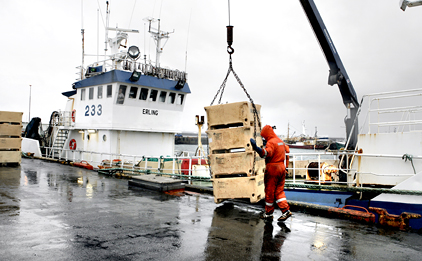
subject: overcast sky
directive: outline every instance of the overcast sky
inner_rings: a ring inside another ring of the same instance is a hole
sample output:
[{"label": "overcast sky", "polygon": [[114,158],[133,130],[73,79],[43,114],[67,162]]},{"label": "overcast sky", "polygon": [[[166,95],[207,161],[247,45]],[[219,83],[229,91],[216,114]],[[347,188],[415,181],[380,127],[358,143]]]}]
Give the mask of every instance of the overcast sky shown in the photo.
[{"label": "overcast sky", "polygon": [[[345,137],[344,119],[346,112],[337,86],[328,86],[328,65],[298,0],[281,1],[277,0],[267,1],[231,0],[231,23],[234,27],[233,67],[256,104],[262,105],[262,124],[277,125],[277,134],[286,135],[288,122],[291,126],[291,132],[301,133],[304,120],[308,134],[312,136],[317,126],[319,136],[325,135],[339,137]],[[105,0],[19,1],[1,0],[0,19],[2,26],[0,77],[0,110],[24,112],[23,120],[28,121],[30,84],[32,88],[31,117],[41,117],[44,123],[48,122],[51,112],[55,110],[64,109],[66,98],[60,93],[71,90],[72,83],[76,81],[77,66],[81,64],[81,38],[82,16],[85,33],[85,53],[97,54],[97,11],[100,7],[103,18],[99,16],[99,53],[103,54],[104,38]],[[422,7],[408,8],[404,13],[399,7],[399,0],[314,0],[317,6],[360,100],[362,95],[376,92],[422,88]],[[139,29],[141,33],[129,36],[129,45],[137,45],[154,59],[154,44],[149,34],[144,33],[145,17],[161,18],[162,31],[175,31],[166,45],[161,60],[161,66],[182,70],[187,67],[188,80],[192,93],[187,97],[183,121],[184,131],[195,131],[194,118],[196,114],[205,115],[204,107],[209,105],[224,79],[228,68],[228,55],[226,51],[226,26],[228,22],[228,0],[156,0],[109,0],[111,13],[110,25],[124,28]],[[223,102],[236,102],[248,99],[231,74],[223,98]]]}]

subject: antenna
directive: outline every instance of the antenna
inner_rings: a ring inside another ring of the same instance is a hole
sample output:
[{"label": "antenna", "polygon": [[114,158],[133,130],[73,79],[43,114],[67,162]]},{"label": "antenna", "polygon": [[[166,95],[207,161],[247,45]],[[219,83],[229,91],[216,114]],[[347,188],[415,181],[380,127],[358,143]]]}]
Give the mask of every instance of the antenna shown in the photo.
[{"label": "antenna", "polygon": [[[109,3],[110,2],[106,1],[107,6],[106,11],[106,17],[105,34],[105,43],[104,56],[106,56],[107,50],[108,33],[109,21]],[[105,61],[104,64],[105,66]]]},{"label": "antenna", "polygon": [[[160,66],[160,56],[163,51],[163,49],[169,38],[169,33],[174,33],[174,29],[172,32],[167,32],[161,31],[160,26],[160,19],[157,20],[153,18],[149,17],[143,19],[144,21],[148,21],[149,23],[149,27],[148,32],[151,33],[155,41],[156,45],[156,67],[159,68]],[[158,22],[158,28],[153,28],[151,24],[153,23],[151,22]],[[167,41],[161,47],[161,41],[164,37]]]},{"label": "antenna", "polygon": [[187,37],[186,43],[185,60],[185,71],[184,69],[185,73],[187,71],[187,67],[188,51],[188,46],[189,36],[190,28],[192,13],[193,7],[191,7],[191,9],[190,13],[188,26]]},{"label": "antenna", "polygon": [[99,9],[97,9],[97,64],[99,60]]},{"label": "antenna", "polygon": [[80,75],[80,79],[83,80],[84,70],[84,55],[85,57],[84,50],[84,37],[83,14],[83,0],[81,0],[81,26],[82,42],[82,59]]}]

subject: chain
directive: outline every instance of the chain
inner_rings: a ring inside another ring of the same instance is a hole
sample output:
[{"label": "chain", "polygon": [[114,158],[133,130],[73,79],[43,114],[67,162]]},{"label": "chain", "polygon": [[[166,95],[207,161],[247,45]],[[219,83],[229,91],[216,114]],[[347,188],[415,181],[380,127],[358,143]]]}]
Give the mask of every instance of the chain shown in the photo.
[{"label": "chain", "polygon": [[[253,100],[249,94],[238,76],[235,72],[233,68],[231,54],[234,52],[229,52],[229,68],[227,72],[226,76],[222,84],[213,99],[210,105],[211,106],[213,105],[215,101],[219,94],[220,94],[218,104],[221,104],[221,102],[225,88],[227,80],[231,72],[232,72],[237,81],[247,96],[251,104],[252,104],[254,117],[254,122],[257,123],[257,124],[254,124],[254,138],[256,141],[257,133],[257,125],[258,123],[259,131],[260,134],[261,130],[261,125],[258,112],[254,103]],[[256,154],[255,150],[254,153],[254,158],[252,172],[253,173],[255,172]]]},{"label": "chain", "polygon": [[218,104],[221,104],[221,101],[225,86],[226,86],[226,83],[231,71],[232,71],[232,63],[231,54],[230,57],[229,64],[229,68],[228,70],[225,78],[223,82],[213,99],[210,105],[211,107],[213,104],[217,97],[221,90],[221,92],[220,98]]}]

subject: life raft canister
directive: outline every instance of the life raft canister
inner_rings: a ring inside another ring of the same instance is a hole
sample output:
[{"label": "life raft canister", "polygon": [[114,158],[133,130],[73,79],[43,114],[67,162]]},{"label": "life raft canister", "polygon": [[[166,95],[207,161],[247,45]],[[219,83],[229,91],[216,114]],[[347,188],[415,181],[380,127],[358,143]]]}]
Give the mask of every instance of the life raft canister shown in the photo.
[{"label": "life raft canister", "polygon": [[75,138],[74,140],[73,138],[71,141],[70,139],[69,146],[70,151],[71,150],[75,150],[77,145],[76,142]]},{"label": "life raft canister", "polygon": [[76,122],[75,121],[76,110],[74,109],[72,112],[71,116],[72,120],[72,122]]}]

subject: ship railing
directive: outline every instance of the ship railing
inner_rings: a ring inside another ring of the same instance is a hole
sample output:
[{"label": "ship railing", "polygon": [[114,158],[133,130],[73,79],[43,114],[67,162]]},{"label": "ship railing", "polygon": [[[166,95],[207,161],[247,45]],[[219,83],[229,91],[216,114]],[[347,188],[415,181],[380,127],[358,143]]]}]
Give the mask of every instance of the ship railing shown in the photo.
[{"label": "ship railing", "polygon": [[[342,150],[340,151],[332,151],[297,153],[289,153],[290,163],[287,169],[288,173],[286,179],[286,183],[291,184],[299,184],[330,185],[353,186],[362,186],[358,183],[360,175],[393,176],[399,176],[407,178],[416,174],[416,170],[412,173],[401,173],[397,174],[361,172],[348,166],[352,166],[352,162],[360,157],[377,158],[384,158],[398,160],[404,160],[403,155],[373,154],[368,154],[358,153],[351,151]],[[196,178],[193,170],[194,160],[199,162],[203,159],[207,159],[207,156],[157,156],[135,155],[106,153],[78,150],[60,149],[50,147],[46,149],[46,155],[60,155],[58,160],[70,161],[75,162],[86,161],[92,165],[96,170],[101,167],[108,168],[117,168],[141,172],[147,172],[173,176],[185,177],[189,179]],[[339,181],[339,174],[357,176],[347,181]],[[307,179],[307,173],[312,170],[317,172],[318,179]],[[422,156],[412,156],[412,166],[414,161],[422,161]],[[182,168],[182,161],[187,159],[189,163],[187,168]],[[153,160],[157,162],[156,167],[149,166],[148,162]],[[210,180],[210,174],[200,177],[203,180]],[[344,166],[339,166],[338,164],[344,156]],[[323,174],[327,173],[328,170],[328,179],[322,178]],[[317,162],[314,167],[308,165],[312,162]],[[51,154],[52,150],[58,153]],[[188,174],[185,176],[183,172]]]},{"label": "ship railing", "polygon": [[[297,184],[301,184],[305,183],[317,185],[352,185],[352,182],[342,181],[339,180],[339,172],[347,173],[353,170],[348,168],[339,168],[338,164],[343,154],[344,156],[345,166],[350,166],[350,157],[346,156],[351,153],[347,151],[340,152],[338,151],[315,151],[311,152],[288,153],[290,165],[286,168],[287,172],[286,183]],[[330,179],[321,179],[321,175],[328,166],[330,171],[334,173],[335,179],[330,176]],[[318,179],[309,179],[308,171],[314,171],[318,173]],[[310,166],[310,163],[317,163],[315,167]]]},{"label": "ship railing", "polygon": [[[291,163],[287,169],[289,174],[285,181],[293,184],[304,183],[319,185],[341,185],[356,186],[358,187],[363,185],[359,181],[363,175],[369,175],[389,177],[401,177],[405,179],[413,176],[422,171],[419,168],[418,172],[415,168],[416,162],[420,166],[422,156],[404,155],[376,154],[360,153],[353,151],[339,150],[341,151],[302,153],[289,153]],[[399,162],[402,161],[408,161],[412,168],[408,169],[402,173],[373,173],[360,171],[351,167],[353,162],[361,159],[358,158],[381,158]],[[310,180],[307,172],[312,170],[318,173],[318,179]],[[321,179],[322,174],[327,170],[333,173],[331,175],[332,179],[330,180]],[[340,173],[354,177],[346,179],[349,181],[338,181]],[[317,162],[314,167],[310,167],[309,162]],[[413,173],[404,173],[407,171],[413,168]],[[340,167],[338,163],[342,161],[342,157],[344,162]],[[330,163],[326,165],[324,170],[324,163]],[[328,166],[334,161],[335,164]]]},{"label": "ship railing", "polygon": [[361,126],[360,133],[383,133],[400,132],[422,130],[422,105],[421,101],[422,93],[422,89],[414,89],[410,90],[398,91],[372,94],[363,96],[361,107],[368,112],[362,117],[365,117]]},{"label": "ship railing", "polygon": [[[104,66],[102,68],[103,72],[109,71],[114,69],[118,69],[127,71],[132,72],[136,70],[140,72],[145,75],[153,76],[158,78],[167,79],[178,81],[187,81],[187,73],[182,71],[170,69],[169,68],[157,67],[151,64],[151,63],[135,61],[128,59],[124,58],[116,65],[112,65],[115,63],[107,63],[107,61],[113,61],[112,59],[101,61],[103,62],[97,62],[88,66],[87,68],[97,67],[102,66],[99,64],[103,63]],[[102,72],[91,72],[90,73],[88,69],[85,75],[86,78],[100,74]]]},{"label": "ship railing", "polygon": [[59,111],[60,115],[60,126],[71,127],[73,125],[74,121],[73,122],[74,115],[71,114],[74,112],[70,111]]},{"label": "ship railing", "polygon": [[[192,168],[194,160],[199,162],[207,157],[201,156],[188,156],[184,155],[178,156],[157,156],[139,155],[104,153],[90,151],[78,150],[62,149],[50,147],[46,147],[46,153],[45,157],[49,157],[51,155],[60,155],[55,159],[59,161],[76,162],[80,162],[85,161],[92,165],[94,169],[120,169],[128,172],[132,171],[132,175],[138,173],[147,173],[172,176],[188,179],[188,180],[199,179],[202,181],[210,180],[209,174],[207,175],[195,176]],[[188,168],[182,168],[181,166],[182,160],[188,160]],[[149,163],[153,163],[154,166],[150,166]]]},{"label": "ship railing", "polygon": [[49,123],[53,124],[51,125],[54,127],[60,126],[69,127],[73,126],[74,120],[73,122],[74,117],[75,116],[71,114],[74,112],[70,111],[63,111],[59,110],[55,116],[54,114],[51,120],[53,121]]},{"label": "ship railing", "polygon": [[[194,165],[193,160],[197,159],[197,162],[201,162],[201,159],[207,159],[207,156],[192,156],[185,154],[172,157],[136,155],[121,154],[103,153],[88,151],[63,149],[48,147],[47,150],[47,155],[60,155],[58,160],[62,160],[75,162],[86,161],[96,168],[97,168],[106,162],[108,163],[102,167],[112,168],[110,167],[123,168],[134,170],[147,170],[154,171],[154,170],[147,166],[149,159],[159,159],[162,161],[171,161],[171,164],[166,164],[167,168],[162,166],[158,166],[155,171],[167,174],[182,175],[182,172],[188,173],[189,178],[193,176],[192,166]],[[292,163],[293,168],[288,168],[288,171],[292,171],[294,174],[292,180],[287,180],[296,183],[303,183],[303,179],[297,179],[296,176],[301,176],[300,172],[311,170],[314,168],[299,167],[295,166],[298,162],[307,161],[311,162],[315,160],[319,162],[318,167],[322,163],[328,160],[335,160],[337,154],[329,152],[315,152],[313,153],[290,153],[290,160]],[[326,183],[339,184],[345,184],[345,182],[335,182],[318,180],[316,181],[309,181],[309,183],[328,184]],[[181,167],[181,160],[187,160],[189,161],[187,170]],[[143,161],[143,167],[137,166],[140,161]],[[52,154],[53,150],[58,153]],[[204,179],[209,179],[209,175],[208,177]]]}]

